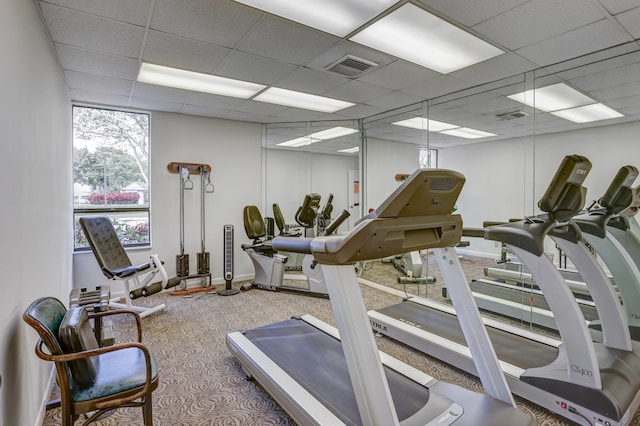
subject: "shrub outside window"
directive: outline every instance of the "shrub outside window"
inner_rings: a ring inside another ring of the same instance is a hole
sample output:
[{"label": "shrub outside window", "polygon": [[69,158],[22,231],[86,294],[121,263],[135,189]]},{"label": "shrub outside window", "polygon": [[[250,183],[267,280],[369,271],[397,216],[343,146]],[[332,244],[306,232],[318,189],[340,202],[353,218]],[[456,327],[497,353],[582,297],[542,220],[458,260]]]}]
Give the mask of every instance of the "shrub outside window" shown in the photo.
[{"label": "shrub outside window", "polygon": [[88,250],[89,246],[78,221],[79,217],[90,215],[104,215],[110,218],[122,243],[126,247],[150,245],[149,173],[149,153],[150,115],[146,113],[123,111],[92,107],[73,106],[73,130],[74,226],[74,250]]}]

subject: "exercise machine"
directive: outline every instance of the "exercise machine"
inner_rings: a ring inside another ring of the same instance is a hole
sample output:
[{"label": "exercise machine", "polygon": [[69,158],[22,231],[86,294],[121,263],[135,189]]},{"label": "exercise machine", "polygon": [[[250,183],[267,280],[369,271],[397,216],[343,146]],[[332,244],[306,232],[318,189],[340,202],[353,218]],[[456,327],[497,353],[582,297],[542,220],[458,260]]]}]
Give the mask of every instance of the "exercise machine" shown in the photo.
[{"label": "exercise machine", "polygon": [[305,237],[311,237],[315,236],[314,231],[316,220],[321,199],[320,195],[316,193],[312,193],[305,195],[303,202],[298,208],[294,217],[296,221],[303,229],[303,233]]},{"label": "exercise machine", "polygon": [[[245,230],[248,237],[252,240],[252,244],[242,244],[242,248],[249,256],[253,263],[255,272],[253,282],[242,285],[240,289],[245,291],[254,287],[266,290],[295,292],[318,297],[328,297],[327,287],[320,267],[314,257],[307,255],[303,256],[301,268],[306,282],[306,286],[293,286],[284,284],[284,270],[289,257],[275,250],[272,245],[272,240],[267,238],[265,223],[259,210],[256,206],[245,206],[243,213]],[[326,232],[333,232],[348,218],[349,213],[345,210],[326,230]]]},{"label": "exercise machine", "polygon": [[[307,315],[249,330],[227,334],[227,345],[232,354],[239,360],[245,373],[256,380],[298,424],[321,425],[362,424],[367,425],[478,425],[533,425],[533,419],[516,408],[477,309],[467,288],[455,250],[447,249],[460,239],[462,224],[460,216],[451,214],[451,208],[464,183],[463,175],[447,170],[429,169],[416,171],[374,212],[361,220],[358,225],[346,234],[305,238],[275,237],[272,243],[274,249],[311,254],[322,267],[327,284],[337,329]],[[370,328],[354,266],[356,262],[390,256],[401,252],[433,248],[452,279],[452,299],[461,312],[460,321],[479,371],[485,394],[476,393],[451,384],[441,382],[379,351]]]},{"label": "exercise machine", "polygon": [[326,229],[331,222],[331,214],[333,211],[333,206],[332,202],[334,197],[332,193],[329,193],[327,201],[323,207],[318,213],[316,219],[316,235],[323,235]]},{"label": "exercise machine", "polygon": [[[200,164],[176,162],[172,162],[168,164],[167,168],[170,173],[177,173],[180,177],[180,252],[176,257],[176,277],[169,279],[165,287],[166,289],[179,285],[182,287],[182,291],[176,291],[171,294],[179,294],[185,297],[193,297],[191,293],[195,291],[188,288],[187,281],[191,279],[200,279],[203,285],[201,289],[206,291],[207,287],[211,287],[211,274],[209,268],[209,254],[205,248],[205,194],[213,192],[214,188],[210,180],[211,167],[206,164]],[[184,200],[185,192],[193,189],[194,185],[190,178],[190,174],[197,174],[201,176],[201,251],[197,256],[197,262],[198,272],[195,274],[189,274],[189,254],[185,253],[184,244],[184,227],[185,223],[184,216],[185,204]]]},{"label": "exercise machine", "polygon": [[[574,155],[565,157],[551,183],[538,205],[543,214],[518,221],[490,227],[485,230],[485,238],[506,243],[531,271],[544,294],[557,323],[561,341],[497,321],[483,319],[495,348],[502,369],[513,392],[574,422],[586,425],[627,425],[640,405],[640,360],[638,344],[631,340],[624,312],[604,273],[579,237],[580,231],[568,221],[583,208],[586,191],[582,184],[592,164],[584,157]],[[377,331],[473,374],[480,374],[473,363],[474,359],[463,339],[456,315],[462,313],[460,309],[430,300],[413,297],[399,304],[368,312],[372,327]],[[602,342],[594,342],[574,297],[559,272],[544,252],[544,238],[548,235],[557,241],[575,264],[590,276],[587,282],[602,322]],[[445,278],[450,291],[450,282]]]},{"label": "exercise machine", "polygon": [[[283,236],[298,237],[302,235],[302,231],[299,224],[287,224],[278,203],[274,203],[272,206],[275,225],[278,227],[278,236]],[[297,253],[280,253],[288,258],[285,266],[285,270],[290,271],[302,271],[302,264],[303,256]],[[268,224],[268,217],[265,221],[265,224]],[[269,237],[267,231],[267,239]]]},{"label": "exercise machine", "polygon": [[[582,212],[571,219],[581,230],[581,237],[607,265],[613,276],[606,276],[621,300],[626,313],[632,339],[640,341],[640,274],[635,256],[640,253],[640,244],[637,237],[631,232],[623,213],[631,209],[635,199],[635,191],[630,187],[638,175],[638,170],[631,165],[620,168],[603,196],[586,211]],[[586,283],[593,275],[581,274],[579,268],[575,271],[559,269],[563,277],[577,298],[580,307],[591,328],[598,329],[600,322],[597,315],[595,305],[591,298],[591,292]],[[508,293],[502,290],[503,297],[512,294],[516,298],[519,290],[531,295],[535,309],[531,309],[531,322],[553,328],[553,316],[545,305],[543,297],[532,286],[528,289],[521,287],[512,287]],[[511,309],[517,315],[517,308],[507,303],[500,304],[500,300],[491,298],[496,294],[489,288],[484,291],[477,291],[478,306],[502,313]],[[472,289],[481,290],[479,286],[486,285],[488,281],[482,280],[477,283],[472,283]],[[564,253],[562,240],[555,239],[557,247]],[[528,280],[533,284],[531,274],[527,272]],[[525,306],[519,306],[526,311],[530,309]],[[616,281],[621,284],[615,286]]]}]

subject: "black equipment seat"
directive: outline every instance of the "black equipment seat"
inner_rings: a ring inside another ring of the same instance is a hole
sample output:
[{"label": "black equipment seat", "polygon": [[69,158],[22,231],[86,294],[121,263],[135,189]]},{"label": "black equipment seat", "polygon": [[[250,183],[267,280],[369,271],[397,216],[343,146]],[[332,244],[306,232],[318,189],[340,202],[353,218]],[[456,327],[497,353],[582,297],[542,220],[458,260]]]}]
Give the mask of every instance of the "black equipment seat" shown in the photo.
[{"label": "black equipment seat", "polygon": [[306,194],[301,206],[297,210],[295,215],[295,219],[297,223],[301,226],[305,228],[313,228],[320,204],[321,196],[316,193]]},{"label": "black equipment seat", "polygon": [[278,204],[273,202],[272,209],[273,207],[274,220],[277,227],[279,231],[279,236],[301,236],[299,229],[292,230],[288,229],[285,220],[284,216]]},{"label": "black equipment seat", "polygon": [[151,262],[135,265],[132,264],[118,237],[111,221],[108,217],[102,216],[84,216],[78,220],[90,245],[101,269],[105,276],[110,279],[116,278],[121,279],[131,277],[152,267]]},{"label": "black equipment seat", "polygon": [[330,219],[331,218],[331,214],[333,210],[333,205],[332,203],[334,196],[332,193],[330,193],[327,201],[318,215],[318,218],[323,220],[326,221]]},{"label": "black equipment seat", "polygon": [[546,214],[528,218],[523,220],[489,227],[485,228],[484,235],[486,239],[498,241],[523,249],[538,256],[544,254],[544,237],[557,225],[570,219],[584,207],[586,195],[586,188],[582,184],[591,168],[591,162],[585,157],[577,155],[570,155],[565,157],[545,193],[538,203],[540,210]]},{"label": "black equipment seat", "polygon": [[638,169],[632,166],[623,166],[619,170],[605,193],[599,201],[600,208],[588,211],[584,214],[573,218],[573,222],[577,224],[583,232],[602,238],[606,238],[606,229],[607,225],[615,226],[623,230],[628,229],[629,225],[627,217],[622,214],[629,209],[633,209],[636,199],[636,193],[631,186],[639,174]]},{"label": "black equipment seat", "polygon": [[251,248],[258,252],[271,256],[275,253],[271,245],[271,241],[266,238],[267,235],[265,222],[257,206],[250,205],[243,208],[243,216],[244,226],[247,237],[252,240],[252,244],[242,244],[241,246],[243,250]]}]

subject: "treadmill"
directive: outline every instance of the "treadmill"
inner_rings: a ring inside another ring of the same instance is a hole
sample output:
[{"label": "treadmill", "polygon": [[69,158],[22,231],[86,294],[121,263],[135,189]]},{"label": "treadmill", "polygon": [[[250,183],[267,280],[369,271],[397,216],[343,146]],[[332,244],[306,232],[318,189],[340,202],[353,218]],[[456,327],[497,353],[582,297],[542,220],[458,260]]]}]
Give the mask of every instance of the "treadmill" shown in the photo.
[{"label": "treadmill", "polygon": [[619,180],[626,179],[626,184],[620,187],[617,193],[609,194],[609,189],[599,202],[600,208],[590,210],[571,219],[581,230],[584,238],[596,251],[608,268],[618,284],[618,290],[623,303],[633,340],[640,340],[640,241],[638,236],[634,233],[629,219],[637,210],[637,190],[632,189],[631,185],[638,175],[638,170],[632,166],[623,166],[615,178]]},{"label": "treadmill", "polygon": [[[534,274],[534,278],[544,293],[556,320],[562,340],[553,339],[496,321],[484,320],[506,378],[513,392],[574,422],[586,425],[627,425],[640,405],[640,346],[630,338],[625,315],[605,273],[580,238],[580,230],[567,221],[583,208],[586,191],[582,184],[592,164],[584,157],[574,155],[565,157],[549,187],[538,205],[543,214],[520,221],[491,227],[485,230],[485,238],[506,243]],[[456,319],[459,309],[425,299],[413,297],[399,304],[368,313],[373,329],[473,374],[478,374],[472,363],[472,357],[460,336],[461,332]],[[544,253],[543,242],[547,234],[556,241],[583,273],[592,294],[602,322],[602,342],[594,342],[573,296],[562,276]]]},{"label": "treadmill", "polygon": [[[436,169],[423,169],[415,172],[376,210],[361,220],[356,227],[346,234],[311,238],[276,237],[273,241],[274,249],[313,255],[326,280],[337,329],[307,315],[270,325],[227,334],[227,345],[248,376],[254,378],[297,423],[304,425],[398,425],[476,425],[480,422],[489,425],[534,425],[533,418],[517,409],[468,288],[454,249],[448,249],[460,240],[462,225],[461,216],[450,213],[466,179],[458,172]],[[480,394],[435,379],[379,351],[372,333],[354,267],[355,262],[381,258],[403,252],[421,249],[435,249],[452,282],[452,300],[462,313],[459,325],[471,348],[485,392]]]},{"label": "treadmill", "polygon": [[[640,273],[636,266],[640,264],[640,240],[631,232],[626,217],[622,214],[631,209],[636,197],[631,187],[638,175],[638,170],[631,166],[625,166],[620,169],[599,201],[599,207],[573,217],[572,221],[577,224],[582,232],[582,237],[593,247],[598,247],[602,252],[601,257],[620,282],[620,289],[614,285],[614,291],[622,291],[620,297],[627,313],[632,340],[640,340],[640,322],[638,318],[640,311]],[[479,308],[521,320],[530,320],[531,323],[557,330],[557,325],[545,299],[525,265],[511,263],[493,268],[485,268],[485,274],[489,273],[495,276],[514,278],[520,274],[522,286],[516,286],[483,279],[472,281],[470,285]],[[600,330],[600,323],[594,303],[591,299],[591,292],[579,272],[558,269],[574,295],[578,285],[584,288],[579,292],[588,295],[588,300],[580,297],[576,298],[581,311],[591,328]],[[552,232],[548,235],[556,242],[557,247],[562,248],[561,238]],[[613,285],[613,277],[606,277]],[[588,279],[599,271],[590,275],[586,273]],[[525,297],[529,298],[528,306]]]}]

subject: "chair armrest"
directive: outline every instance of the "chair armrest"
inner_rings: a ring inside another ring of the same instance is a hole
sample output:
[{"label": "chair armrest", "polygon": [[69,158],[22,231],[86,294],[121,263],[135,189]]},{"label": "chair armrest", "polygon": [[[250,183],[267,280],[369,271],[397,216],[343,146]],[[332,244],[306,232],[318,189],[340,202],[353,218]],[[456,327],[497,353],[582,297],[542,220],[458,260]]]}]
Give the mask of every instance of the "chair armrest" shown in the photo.
[{"label": "chair armrest", "polygon": [[118,309],[114,310],[110,310],[97,312],[87,312],[89,318],[103,317],[124,314],[132,315],[135,319],[137,328],[138,337],[137,342],[141,343],[142,341],[141,319],[138,313],[134,311],[125,309]]},{"label": "chair armrest", "polygon": [[137,348],[142,351],[145,358],[145,366],[146,372],[145,385],[136,393],[125,398],[122,398],[95,404],[96,409],[103,409],[108,407],[121,405],[125,401],[132,401],[142,397],[149,393],[152,382],[151,356],[147,347],[140,343],[136,342],[129,342],[85,351],[59,355],[54,355],[43,351],[42,347],[45,343],[40,339],[36,345],[35,351],[37,356],[45,361],[60,362],[65,362],[88,358],[106,353],[133,347]]}]

